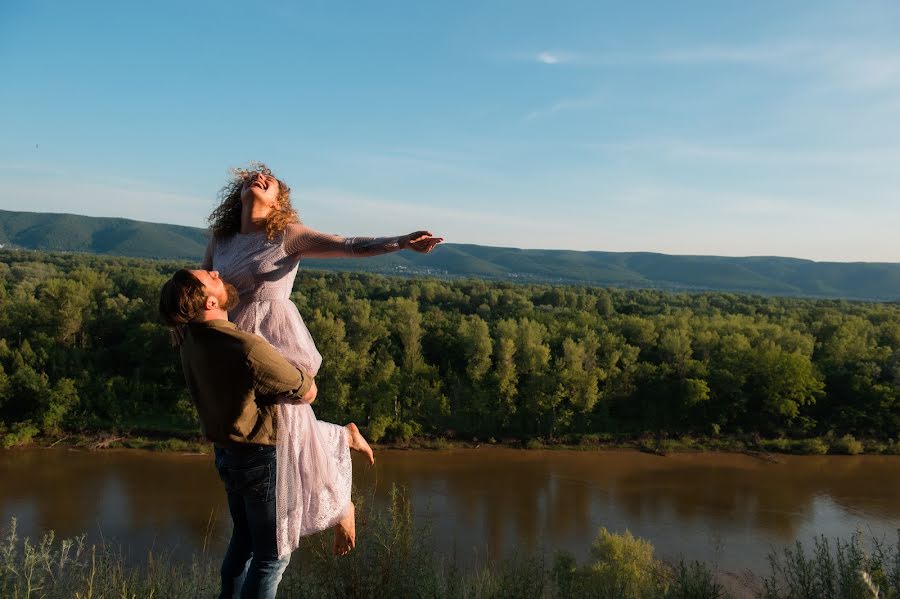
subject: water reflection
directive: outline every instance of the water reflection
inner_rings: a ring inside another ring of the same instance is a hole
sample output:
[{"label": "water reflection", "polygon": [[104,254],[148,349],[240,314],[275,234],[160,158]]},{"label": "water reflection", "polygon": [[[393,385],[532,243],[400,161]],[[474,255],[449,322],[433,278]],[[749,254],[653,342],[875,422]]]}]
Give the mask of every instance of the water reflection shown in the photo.
[{"label": "water reflection", "polygon": [[[665,458],[633,452],[541,452],[486,448],[440,452],[380,451],[376,469],[355,462],[356,484],[364,492],[373,492],[375,503],[386,503],[391,484],[406,486],[417,514],[431,525],[440,552],[454,552],[464,564],[517,550],[528,551],[566,549],[584,558],[599,525],[649,538],[664,557],[675,559],[682,553],[691,558],[717,560],[725,569],[762,568],[768,548],[820,534],[849,536],[859,527],[890,539],[900,524],[900,458],[871,456],[786,457],[777,465],[738,455],[676,455]],[[210,457],[111,451],[26,450],[0,452],[0,514],[5,522],[17,515],[24,535],[52,528],[65,537],[87,531],[92,538],[119,541],[137,555],[156,545],[174,549],[176,555],[189,555],[207,540],[220,548],[229,534],[224,496]]]}]

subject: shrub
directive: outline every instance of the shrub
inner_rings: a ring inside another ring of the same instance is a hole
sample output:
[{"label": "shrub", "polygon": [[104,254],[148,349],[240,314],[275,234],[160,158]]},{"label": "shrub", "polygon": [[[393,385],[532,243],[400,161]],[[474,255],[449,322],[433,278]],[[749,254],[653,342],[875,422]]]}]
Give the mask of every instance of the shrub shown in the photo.
[{"label": "shrub", "polygon": [[599,444],[600,440],[600,434],[585,434],[580,437],[578,444],[583,445],[595,445]]},{"label": "shrub", "polygon": [[392,423],[393,421],[391,417],[385,415],[381,415],[372,419],[369,424],[366,431],[369,440],[376,443],[384,438],[388,428]]},{"label": "shrub", "polygon": [[25,421],[13,424],[10,429],[2,438],[0,445],[6,449],[17,446],[29,444],[39,432],[39,429],[33,425],[31,421]]},{"label": "shrub", "polygon": [[811,438],[800,441],[799,445],[799,449],[801,453],[813,455],[823,455],[828,453],[829,447],[827,443],[820,438]]},{"label": "shrub", "polygon": [[391,424],[386,431],[386,437],[391,440],[405,443],[409,441],[422,430],[419,424],[414,422],[401,422]]},{"label": "shrub", "polygon": [[605,528],[600,528],[590,552],[594,561],[587,566],[587,577],[594,588],[606,589],[615,597],[656,598],[661,596],[661,582],[664,566],[653,557],[654,549],[649,542],[635,537],[628,531],[620,535],[612,534]]},{"label": "shrub", "polygon": [[792,447],[792,444],[790,440],[783,437],[780,437],[775,439],[763,440],[759,443],[764,450],[782,453],[786,453],[790,451]]},{"label": "shrub", "polygon": [[848,433],[836,441],[832,448],[837,453],[849,455],[857,455],[863,453],[864,449],[863,444]]}]

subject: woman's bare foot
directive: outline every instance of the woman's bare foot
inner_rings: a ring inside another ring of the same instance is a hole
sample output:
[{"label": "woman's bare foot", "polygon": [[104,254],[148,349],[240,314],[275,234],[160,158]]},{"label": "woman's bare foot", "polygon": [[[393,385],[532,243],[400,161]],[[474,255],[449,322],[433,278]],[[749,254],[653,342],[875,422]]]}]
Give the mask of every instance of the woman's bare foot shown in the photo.
[{"label": "woman's bare foot", "polygon": [[345,555],[355,547],[355,507],[351,501],[346,514],[334,528],[335,532],[334,545],[333,547],[334,555],[339,556]]},{"label": "woman's bare foot", "polygon": [[348,430],[348,441],[350,449],[365,454],[368,458],[370,465],[374,464],[375,459],[371,448],[360,432],[357,426],[353,423],[350,423],[344,427]]}]

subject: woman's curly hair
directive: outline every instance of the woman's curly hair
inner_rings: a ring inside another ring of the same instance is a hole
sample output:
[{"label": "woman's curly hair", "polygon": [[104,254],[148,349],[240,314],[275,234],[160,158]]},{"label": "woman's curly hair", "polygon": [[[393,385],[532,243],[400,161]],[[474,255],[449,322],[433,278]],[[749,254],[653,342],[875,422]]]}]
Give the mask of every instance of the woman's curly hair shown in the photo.
[{"label": "woman's curly hair", "polygon": [[[241,198],[242,186],[247,179],[259,173],[269,176],[274,176],[269,168],[263,163],[250,163],[247,168],[231,168],[232,178],[219,192],[220,203],[214,210],[208,220],[212,234],[217,239],[228,237],[240,232],[242,207]],[[290,200],[290,187],[284,182],[276,177],[279,185],[279,191],[276,204],[266,220],[266,234],[268,239],[272,240],[284,231],[288,224],[300,222],[296,211],[293,207]]]}]

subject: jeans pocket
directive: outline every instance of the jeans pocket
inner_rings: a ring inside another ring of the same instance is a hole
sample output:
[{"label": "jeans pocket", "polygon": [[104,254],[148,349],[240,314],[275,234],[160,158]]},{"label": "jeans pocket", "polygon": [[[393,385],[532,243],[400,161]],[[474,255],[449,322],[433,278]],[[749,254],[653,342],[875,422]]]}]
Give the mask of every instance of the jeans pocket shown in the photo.
[{"label": "jeans pocket", "polygon": [[268,501],[272,495],[271,482],[272,468],[270,464],[265,464],[248,468],[234,469],[229,469],[230,486],[232,490],[244,496],[249,499],[260,501]]}]

